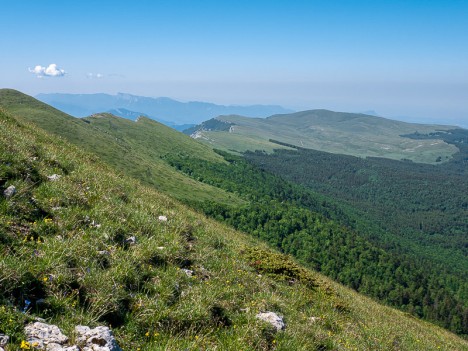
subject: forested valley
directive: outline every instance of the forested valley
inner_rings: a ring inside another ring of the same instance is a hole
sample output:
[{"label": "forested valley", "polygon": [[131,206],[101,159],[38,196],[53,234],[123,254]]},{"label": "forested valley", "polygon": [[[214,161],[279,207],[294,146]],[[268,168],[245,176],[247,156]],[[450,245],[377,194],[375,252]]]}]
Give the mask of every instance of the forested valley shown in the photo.
[{"label": "forested valley", "polygon": [[[265,240],[284,253],[290,254],[307,266],[314,268],[358,291],[447,328],[459,334],[468,334],[468,288],[465,233],[467,217],[466,181],[456,168],[464,167],[460,156],[444,171],[431,173],[435,166],[377,159],[367,160],[306,150],[282,151],[269,155],[259,152],[245,154],[246,158],[219,151],[227,161],[225,165],[201,160],[182,154],[167,156],[165,160],[178,170],[198,180],[234,193],[248,201],[246,205],[230,206],[207,201],[190,203],[208,215]],[[330,174],[336,178],[339,186],[329,183]],[[420,215],[421,221],[414,222],[413,213]],[[356,170],[350,171],[354,161]],[[369,190],[358,192],[358,187]],[[404,207],[406,201],[413,207]],[[451,215],[439,216],[440,212]],[[372,190],[372,183],[377,189]]]}]

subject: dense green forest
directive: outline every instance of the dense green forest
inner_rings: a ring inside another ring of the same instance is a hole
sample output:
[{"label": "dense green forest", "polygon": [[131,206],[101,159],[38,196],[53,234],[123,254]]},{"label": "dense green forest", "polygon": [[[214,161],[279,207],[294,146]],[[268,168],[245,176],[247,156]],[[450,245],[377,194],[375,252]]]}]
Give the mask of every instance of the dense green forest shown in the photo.
[{"label": "dense green forest", "polygon": [[[292,255],[302,262],[353,288],[401,309],[432,321],[460,334],[468,334],[468,284],[464,270],[446,266],[442,261],[436,262],[425,256],[405,247],[405,240],[396,240],[379,225],[372,223],[347,207],[327,196],[320,195],[304,187],[285,180],[255,166],[241,157],[218,151],[227,160],[226,165],[197,159],[183,154],[167,156],[166,160],[178,170],[198,180],[221,188],[248,200],[248,205],[228,206],[206,201],[190,204],[206,214],[262,239],[284,252]],[[262,153],[249,154],[249,160],[266,156]],[[376,239],[382,234],[383,240]]]},{"label": "dense green forest", "polygon": [[268,155],[262,152],[246,153],[246,158],[260,167],[295,183],[304,185],[318,193],[340,200],[342,206],[350,217],[358,219],[357,224],[363,224],[360,229],[364,233],[366,225],[372,223],[380,228],[377,232],[370,232],[370,238],[389,245],[394,242],[404,244],[405,249],[427,257],[436,262],[444,264],[466,276],[468,269],[468,241],[466,235],[468,228],[468,181],[466,177],[468,146],[463,143],[459,152],[452,161],[438,166],[415,163],[408,161],[397,161],[381,158],[370,158],[364,159],[351,156],[339,155],[299,148],[295,151],[277,150],[274,154]]}]

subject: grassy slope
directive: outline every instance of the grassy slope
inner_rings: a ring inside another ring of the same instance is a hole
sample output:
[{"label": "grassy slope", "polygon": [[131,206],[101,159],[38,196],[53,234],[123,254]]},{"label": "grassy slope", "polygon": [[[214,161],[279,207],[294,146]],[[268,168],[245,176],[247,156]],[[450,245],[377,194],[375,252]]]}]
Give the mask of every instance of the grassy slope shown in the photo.
[{"label": "grassy slope", "polygon": [[[179,203],[132,179],[115,174],[111,168],[98,162],[96,157],[21,121],[0,110],[0,191],[13,184],[18,191],[10,200],[0,196],[0,331],[12,335],[12,342],[6,350],[19,350],[24,322],[36,315],[58,325],[69,335],[75,324],[111,324],[124,350],[204,350],[446,350],[468,350],[467,342],[444,330],[395,310],[380,305],[294,263],[290,258],[276,254],[254,239],[195,213]],[[283,315],[287,324],[286,331],[275,334],[254,316],[261,310],[273,310]],[[21,313],[26,298],[33,302],[26,314]],[[136,245],[128,245],[123,241],[130,236],[136,236]],[[58,181],[48,181],[47,176],[55,173],[63,176]],[[180,268],[191,268],[195,273],[191,279]],[[158,222],[158,215],[167,215],[168,222]],[[288,276],[273,274],[274,268]],[[41,298],[46,299],[43,304],[35,304]]]},{"label": "grassy slope", "polygon": [[241,151],[260,149],[270,151],[279,147],[267,140],[272,139],[302,147],[335,153],[345,154],[363,157],[368,156],[384,157],[394,159],[410,159],[417,162],[434,163],[439,156],[445,161],[458,150],[455,146],[447,144],[441,141],[427,140],[416,140],[400,137],[400,135],[416,132],[427,133],[437,130],[446,130],[453,127],[405,123],[367,115],[335,112],[324,110],[314,110],[290,114],[276,115],[265,119],[236,116],[219,116],[219,120],[234,123],[232,132],[210,131],[201,133],[209,140],[199,139],[218,148]]},{"label": "grassy slope", "polygon": [[[184,176],[167,165],[160,157],[169,151],[188,149],[200,158],[215,161],[223,162],[223,160],[209,148],[194,141],[182,134],[157,122],[143,118],[137,122],[132,121],[106,114],[87,119],[88,123],[83,119],[74,118],[31,97],[14,90],[6,89],[0,89],[0,106],[26,120],[33,123],[50,132],[61,136],[79,146],[92,151],[99,155],[101,159],[113,165],[117,170],[128,173],[144,182],[184,200],[215,200],[224,203],[240,203],[239,199],[218,189],[196,181]],[[134,135],[140,136],[138,142],[131,140]],[[112,134],[104,132],[106,128],[112,128]]]}]

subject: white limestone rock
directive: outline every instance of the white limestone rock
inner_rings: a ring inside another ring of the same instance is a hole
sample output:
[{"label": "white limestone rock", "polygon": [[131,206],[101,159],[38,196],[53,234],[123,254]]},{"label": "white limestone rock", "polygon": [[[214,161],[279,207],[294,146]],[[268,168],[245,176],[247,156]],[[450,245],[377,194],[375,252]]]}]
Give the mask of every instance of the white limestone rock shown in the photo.
[{"label": "white limestone rock", "polygon": [[12,185],[11,185],[5,189],[3,193],[3,194],[6,198],[10,198],[11,197],[16,193],[16,187]]},{"label": "white limestone rock", "polygon": [[112,331],[108,327],[102,326],[97,327],[92,329],[86,326],[76,326],[75,331],[77,335],[76,339],[78,346],[80,346],[82,351],[123,351],[118,345],[114,337]]},{"label": "white limestone rock", "polygon": [[61,178],[61,175],[55,174],[54,174],[50,176],[47,176],[48,180],[51,181],[55,181]]},{"label": "white limestone rock", "polygon": [[192,270],[183,268],[183,269],[180,270],[183,271],[188,277],[192,277],[194,273],[194,271]]},{"label": "white limestone rock", "polygon": [[126,244],[131,245],[135,245],[137,240],[136,241],[136,237],[134,236],[130,236],[132,237],[127,238],[125,241]]},{"label": "white limestone rock", "polygon": [[0,347],[3,347],[7,345],[9,341],[9,339],[10,339],[8,335],[1,333],[0,334]]},{"label": "white limestone rock", "polygon": [[71,346],[64,346],[59,344],[53,343],[47,345],[46,351],[80,351],[79,347],[75,345]]},{"label": "white limestone rock", "polygon": [[57,344],[60,346],[66,344],[69,340],[67,336],[64,335],[58,327],[54,325],[50,325],[42,322],[36,322],[25,327],[26,341],[33,345],[38,345],[34,347],[41,349],[45,349],[50,344]]},{"label": "white limestone rock", "polygon": [[282,317],[281,317],[275,313],[270,311],[265,311],[267,312],[261,312],[256,315],[256,319],[257,318],[266,322],[270,323],[277,331],[284,330],[285,328],[286,327]]}]

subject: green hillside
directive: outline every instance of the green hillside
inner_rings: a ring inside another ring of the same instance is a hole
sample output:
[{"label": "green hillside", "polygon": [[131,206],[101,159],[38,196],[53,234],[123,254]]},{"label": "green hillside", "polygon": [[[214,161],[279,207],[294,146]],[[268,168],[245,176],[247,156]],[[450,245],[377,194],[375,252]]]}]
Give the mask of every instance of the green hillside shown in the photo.
[{"label": "green hillside", "polygon": [[[237,194],[250,202],[244,205],[230,208],[214,203],[205,203],[198,206],[208,215],[262,239],[283,252],[291,254],[306,266],[316,269],[346,285],[417,316],[430,320],[460,334],[468,334],[468,284],[466,252],[466,231],[468,223],[466,213],[466,176],[452,171],[441,174],[429,168],[436,166],[380,159],[371,168],[370,160],[303,149],[305,152],[324,154],[322,159],[313,154],[307,158],[295,151],[278,151],[272,156],[260,152],[244,155],[247,159],[219,150],[229,164],[215,164],[188,156],[182,157],[174,156],[168,159],[172,165],[186,174]],[[275,174],[309,186],[308,179],[315,190],[286,181]],[[441,171],[448,166],[458,168],[457,160],[437,167]],[[438,183],[442,178],[453,187],[448,191],[444,191],[447,183]],[[457,159],[466,157],[457,153]],[[391,164],[404,164],[398,168]],[[291,158],[281,157],[283,153]],[[323,191],[328,187],[332,192]]]},{"label": "green hillside", "polygon": [[119,171],[130,175],[160,190],[178,198],[191,201],[214,200],[224,203],[240,203],[236,196],[191,179],[177,172],[160,159],[167,153],[188,150],[199,158],[219,162],[224,162],[222,158],[207,147],[186,137],[180,133],[155,121],[145,118],[141,118],[136,122],[106,114],[96,115],[86,119],[75,118],[51,107],[29,96],[10,89],[0,89],[0,106],[26,121],[31,122],[52,133],[64,138],[74,144],[99,155],[102,160],[112,165]]},{"label": "green hillside", "polygon": [[[24,337],[24,324],[38,317],[57,325],[69,336],[75,325],[110,325],[124,350],[456,350],[468,350],[467,342],[444,330],[377,303],[300,266],[292,258],[275,253],[256,240],[196,213],[160,192],[114,170],[92,155],[56,136],[24,122],[18,109],[14,115],[0,109],[0,332],[12,337],[5,350],[19,350]],[[286,326],[284,330],[275,332],[269,324],[255,317],[260,311],[273,311],[283,316]],[[17,191],[7,196],[2,194],[12,185]]]},{"label": "green hillside", "polygon": [[446,130],[454,128],[449,126],[430,125],[406,123],[368,115],[337,112],[322,110],[312,110],[289,114],[275,115],[264,119],[235,116],[220,116],[215,119],[231,124],[231,128],[227,130],[222,130],[206,128],[203,124],[188,131],[192,133],[197,129],[196,138],[214,147],[225,150],[243,152],[247,150],[264,150],[271,153],[275,148],[285,148],[269,141],[273,139],[284,143],[306,148],[340,154],[352,155],[362,157],[370,156],[394,159],[408,159],[416,162],[433,163],[437,160],[446,161],[457,151],[456,147],[442,141],[426,140],[415,140],[400,136],[417,132],[424,134],[440,130]]}]

